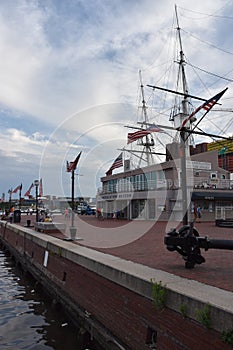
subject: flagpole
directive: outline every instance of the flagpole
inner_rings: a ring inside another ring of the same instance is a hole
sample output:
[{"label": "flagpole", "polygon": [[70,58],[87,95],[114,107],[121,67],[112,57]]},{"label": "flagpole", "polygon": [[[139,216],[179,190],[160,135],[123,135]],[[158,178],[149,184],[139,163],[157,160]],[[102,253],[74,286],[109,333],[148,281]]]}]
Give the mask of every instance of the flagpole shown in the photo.
[{"label": "flagpole", "polygon": [[77,230],[74,223],[74,218],[75,212],[74,214],[75,204],[74,197],[75,173],[76,168],[71,170],[71,206],[72,210],[71,217],[70,236],[71,237],[67,240],[75,241],[73,240],[80,240],[83,239],[76,236]]},{"label": "flagpole", "polygon": [[21,188],[20,186],[19,195],[19,208],[21,211]]},{"label": "flagpole", "polygon": [[39,180],[35,180],[34,183],[35,188],[36,186],[36,194],[35,192],[36,196],[36,222],[40,221],[39,220],[38,204],[38,192]]},{"label": "flagpole", "polygon": [[[74,189],[75,175],[75,171],[79,160],[81,155],[82,151],[81,151],[73,162],[66,162],[66,170],[67,172],[71,172],[71,206],[72,210],[71,217],[70,236],[70,237],[68,240],[74,241],[72,240],[78,240],[82,238],[77,238],[76,235],[77,228],[75,227],[74,220],[74,211],[75,207],[74,198]],[[66,238],[65,240],[67,240]]]},{"label": "flagpole", "polygon": [[71,226],[73,229],[74,225],[74,185],[75,173],[74,175],[75,170],[73,168],[72,172],[71,181],[72,179],[71,184],[72,182],[71,189],[71,199],[72,209],[71,222]]},{"label": "flagpole", "polygon": [[12,193],[12,188],[9,192],[8,190],[9,196],[9,206],[11,207]]}]

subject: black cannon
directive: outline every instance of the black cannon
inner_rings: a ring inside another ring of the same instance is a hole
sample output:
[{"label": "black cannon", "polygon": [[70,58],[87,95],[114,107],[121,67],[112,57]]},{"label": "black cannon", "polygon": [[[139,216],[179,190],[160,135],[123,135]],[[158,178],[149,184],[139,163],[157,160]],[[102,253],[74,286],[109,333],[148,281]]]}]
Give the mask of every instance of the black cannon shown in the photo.
[{"label": "black cannon", "polygon": [[193,221],[190,225],[186,225],[181,228],[177,231],[176,229],[171,229],[164,238],[164,242],[167,247],[168,251],[176,251],[182,256],[185,261],[185,268],[194,268],[195,264],[200,264],[205,262],[205,258],[201,254],[201,248],[204,248],[206,251],[210,249],[218,249],[233,250],[233,240],[211,239],[207,237],[199,237],[199,232],[194,228]]}]

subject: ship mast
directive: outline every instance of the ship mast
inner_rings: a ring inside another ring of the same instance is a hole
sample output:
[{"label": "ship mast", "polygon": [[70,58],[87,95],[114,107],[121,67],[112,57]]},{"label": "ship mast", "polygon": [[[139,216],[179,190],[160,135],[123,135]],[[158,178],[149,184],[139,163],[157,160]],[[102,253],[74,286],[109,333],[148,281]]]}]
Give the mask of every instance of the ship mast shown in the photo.
[{"label": "ship mast", "polygon": [[[182,205],[183,225],[188,225],[188,218],[190,199],[190,192],[187,187],[187,171],[186,173],[187,158],[190,157],[189,138],[192,134],[203,135],[217,138],[226,139],[230,139],[223,136],[213,134],[200,131],[196,131],[195,129],[200,122],[208,111],[204,115],[200,121],[195,125],[192,130],[191,125],[197,119],[193,116],[189,118],[189,112],[188,108],[189,102],[188,98],[192,98],[203,101],[208,102],[208,100],[203,98],[191,95],[188,92],[188,87],[185,72],[185,62],[183,50],[182,45],[180,29],[179,24],[177,11],[177,7],[175,5],[175,11],[177,27],[178,38],[179,44],[179,53],[180,55],[178,63],[179,65],[177,87],[179,86],[178,82],[181,82],[182,88],[182,92],[160,87],[151,85],[146,85],[149,87],[176,94],[178,96],[183,96],[183,99],[181,103],[181,109],[177,102],[174,107],[169,120],[174,122],[174,128],[170,127],[161,125],[156,126],[166,129],[178,130],[179,135],[180,147],[180,157],[181,179],[181,195]],[[225,94],[226,89],[221,92],[221,96],[224,92]],[[184,121],[185,123],[185,127],[182,127]]]},{"label": "ship mast", "polygon": [[[186,158],[190,155],[187,132],[180,130],[180,142],[181,172],[181,176],[182,198],[182,207],[183,221],[183,225],[188,225],[188,208],[189,204],[188,195],[187,183],[186,162]],[[176,122],[175,118],[179,118],[178,124],[181,125],[182,123],[188,115],[188,89],[186,77],[185,72],[185,63],[183,50],[182,45],[180,30],[177,11],[177,7],[175,5],[175,10],[177,26],[178,36],[179,40],[180,52],[179,68],[181,72],[181,78],[184,97],[182,104],[182,112],[178,115],[174,116],[174,123]]]},{"label": "ship mast", "polygon": [[182,107],[183,119],[187,117],[188,113],[188,89],[186,77],[185,72],[185,62],[184,55],[181,38],[180,29],[179,24],[177,11],[177,7],[175,5],[175,10],[177,25],[177,29],[179,42],[180,50],[180,58],[179,65],[181,72],[182,85],[184,97],[184,99],[182,102]]},{"label": "ship mast", "polygon": [[[140,143],[139,144],[143,146],[142,157],[144,152],[146,156],[146,162],[148,166],[152,164],[153,162],[152,150],[151,147],[154,146],[154,142],[153,138],[149,139],[149,135],[146,135],[145,137],[145,141],[141,140],[139,141]],[[145,100],[144,89],[144,84],[143,86],[141,71],[139,71],[140,82],[140,86],[142,99],[142,110],[144,119],[142,123],[142,127],[143,125],[143,124],[147,127],[149,121],[147,113],[147,108]]]},{"label": "ship mast", "polygon": [[[142,162],[142,161],[146,163],[146,166],[152,165],[154,162],[154,155],[161,155],[165,156],[167,154],[159,152],[155,152],[152,148],[155,144],[154,140],[151,134],[147,134],[137,140],[137,146],[143,147],[143,149],[128,149],[124,148],[119,150],[124,151],[131,153],[130,154],[135,157],[138,158],[138,167],[140,167]],[[147,106],[145,101],[144,86],[143,84],[141,71],[139,71],[140,86],[141,96],[141,100],[142,104],[140,108],[142,109],[142,121],[138,121],[138,122],[141,126],[136,127],[126,126],[126,127],[139,130],[146,130],[149,124],[149,120],[147,112]]]}]

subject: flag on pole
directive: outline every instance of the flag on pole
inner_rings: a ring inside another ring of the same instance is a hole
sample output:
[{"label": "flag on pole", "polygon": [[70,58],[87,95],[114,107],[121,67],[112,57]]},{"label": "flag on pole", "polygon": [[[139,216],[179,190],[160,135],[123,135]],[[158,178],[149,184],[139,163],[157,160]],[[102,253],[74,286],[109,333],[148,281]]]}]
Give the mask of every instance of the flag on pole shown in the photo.
[{"label": "flag on pole", "polygon": [[39,197],[42,197],[43,195],[43,190],[42,179],[41,177],[39,184]]},{"label": "flag on pole", "polygon": [[30,194],[31,190],[34,186],[33,182],[27,191],[24,195],[25,196],[30,197]]},{"label": "flag on pole", "polygon": [[155,125],[153,125],[146,129],[141,129],[133,133],[128,133],[128,140],[127,142],[128,144],[133,142],[139,139],[152,133],[153,132],[160,132],[163,130],[161,129]]},{"label": "flag on pole", "polygon": [[81,151],[73,162],[68,162],[67,160],[66,167],[67,172],[70,172],[76,169],[78,163],[81,155],[82,151]]},{"label": "flag on pole", "polygon": [[13,193],[17,193],[19,189],[20,192],[22,189],[22,182],[21,185],[17,186],[12,192]]},{"label": "flag on pole", "polygon": [[112,165],[106,173],[107,177],[108,176],[112,174],[112,170],[119,167],[123,166],[123,162],[122,155],[123,157],[123,152],[121,152],[121,153],[115,160]]},{"label": "flag on pole", "polygon": [[194,111],[182,122],[181,126],[177,128],[178,131],[182,130],[195,114],[199,112],[202,108],[203,109],[207,112],[203,115],[206,115],[210,110],[218,101],[226,91],[229,88],[227,88],[225,89],[210,99],[206,101],[201,105]]}]

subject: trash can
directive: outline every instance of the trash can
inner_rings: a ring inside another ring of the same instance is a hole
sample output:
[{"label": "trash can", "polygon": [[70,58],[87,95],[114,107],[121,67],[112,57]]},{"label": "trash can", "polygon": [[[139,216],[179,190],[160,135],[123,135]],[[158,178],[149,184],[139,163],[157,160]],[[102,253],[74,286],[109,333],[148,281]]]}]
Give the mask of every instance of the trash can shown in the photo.
[{"label": "trash can", "polygon": [[15,209],[13,215],[13,222],[16,223],[20,223],[21,219],[21,211],[19,209]]}]

